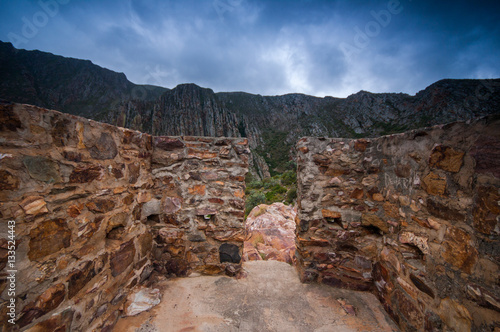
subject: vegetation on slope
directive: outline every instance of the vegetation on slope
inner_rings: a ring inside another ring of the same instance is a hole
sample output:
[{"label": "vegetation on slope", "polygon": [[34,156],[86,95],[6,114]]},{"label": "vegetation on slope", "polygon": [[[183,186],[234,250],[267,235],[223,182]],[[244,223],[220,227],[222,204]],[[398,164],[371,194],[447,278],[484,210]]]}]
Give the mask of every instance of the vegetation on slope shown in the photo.
[{"label": "vegetation on slope", "polygon": [[[260,180],[254,178],[248,173],[246,181],[246,190],[245,217],[249,214],[254,207],[260,204],[271,204],[275,202],[282,202],[288,205],[294,203],[297,197],[297,180],[295,167],[280,174],[275,174],[274,176]],[[290,168],[295,165],[290,164]]]}]

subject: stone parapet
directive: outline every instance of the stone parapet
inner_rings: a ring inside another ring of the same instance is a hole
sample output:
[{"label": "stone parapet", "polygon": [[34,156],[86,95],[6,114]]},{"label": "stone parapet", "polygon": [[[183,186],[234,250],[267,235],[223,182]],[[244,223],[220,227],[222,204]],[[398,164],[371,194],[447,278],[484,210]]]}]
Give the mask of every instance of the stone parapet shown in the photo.
[{"label": "stone parapet", "polygon": [[375,292],[388,312],[404,331],[438,331],[450,329],[457,331],[490,331],[500,326],[500,242],[500,120],[497,115],[470,122],[461,122],[372,139],[303,138],[297,143],[298,169],[297,259],[301,280],[305,282],[319,282],[338,287]]},{"label": "stone parapet", "polygon": [[[192,272],[210,274],[227,273],[235,276],[239,270],[243,244],[245,175],[248,167],[248,141],[243,138],[158,137],[28,105],[0,104],[0,270],[0,324],[6,332],[15,327],[8,322],[9,302],[15,299],[16,329],[39,331],[86,331],[95,330],[110,331],[121,313],[126,296],[134,286],[147,284],[151,275],[184,276]],[[15,296],[9,295],[9,221],[15,225]]]}]

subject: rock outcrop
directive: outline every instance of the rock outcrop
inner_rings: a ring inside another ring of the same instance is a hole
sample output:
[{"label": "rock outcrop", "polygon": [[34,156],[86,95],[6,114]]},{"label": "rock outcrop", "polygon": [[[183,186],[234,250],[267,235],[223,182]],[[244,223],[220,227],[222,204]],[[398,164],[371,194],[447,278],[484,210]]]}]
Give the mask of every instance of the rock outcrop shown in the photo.
[{"label": "rock outcrop", "polygon": [[296,208],[279,203],[274,203],[270,205],[261,204],[255,207],[247,217],[245,226],[246,228],[246,236],[244,244],[244,251],[243,260],[247,261],[254,260],[275,260],[285,262],[292,264],[295,262],[295,224]]}]

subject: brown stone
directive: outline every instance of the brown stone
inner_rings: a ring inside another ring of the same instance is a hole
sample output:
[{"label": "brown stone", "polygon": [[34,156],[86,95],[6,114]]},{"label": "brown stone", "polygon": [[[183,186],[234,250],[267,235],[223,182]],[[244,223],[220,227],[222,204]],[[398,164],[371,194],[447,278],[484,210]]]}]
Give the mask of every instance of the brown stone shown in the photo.
[{"label": "brown stone", "polygon": [[433,298],[435,298],[435,296],[433,290],[421,279],[415,275],[414,274],[410,274],[410,279],[415,286],[421,291]]},{"label": "brown stone", "polygon": [[82,203],[78,204],[75,204],[70,206],[67,210],[68,215],[73,218],[78,217],[76,216],[80,215],[82,208],[83,210],[84,204]]},{"label": "brown stone", "polygon": [[428,175],[423,178],[422,182],[427,193],[431,195],[441,195],[441,196],[445,194],[447,184],[446,179],[446,177],[444,177],[432,172],[431,171]]},{"label": "brown stone", "polygon": [[238,209],[243,210],[245,205],[245,201],[240,199],[233,199],[229,200],[229,205],[230,203],[231,207]]},{"label": "brown stone", "polygon": [[369,143],[367,140],[363,139],[357,139],[354,144],[354,148],[356,151],[363,152],[365,151],[369,144]]},{"label": "brown stone", "polygon": [[239,189],[240,190],[235,190],[233,194],[235,196],[233,197],[242,198],[245,196],[245,192],[243,190]]},{"label": "brown stone", "polygon": [[42,197],[38,196],[30,196],[26,198],[20,203],[19,204],[24,211],[27,215],[37,215],[49,212],[46,206],[46,203]]},{"label": "brown stone", "polygon": [[67,226],[64,219],[55,219],[53,220],[45,221],[41,223],[36,227],[31,230],[30,235],[29,249],[28,255],[29,259],[33,261],[51,254],[70,246],[71,240],[71,232]]},{"label": "brown stone", "polygon": [[206,186],[204,185],[195,185],[192,187],[188,188],[188,191],[190,195],[205,195],[206,190]]},{"label": "brown stone", "polygon": [[496,137],[492,136],[481,135],[475,143],[474,147],[471,149],[471,153],[474,158],[476,162],[475,172],[483,174],[490,174],[496,177],[496,178],[500,178],[500,140],[497,135]]},{"label": "brown stone", "polygon": [[33,179],[49,183],[56,183],[62,181],[59,172],[59,165],[55,162],[45,157],[39,156],[26,156],[23,158],[23,162],[28,171],[29,174]]},{"label": "brown stone", "polygon": [[429,166],[435,168],[439,168],[451,172],[458,172],[461,167],[463,162],[464,152],[446,146],[438,145],[432,151],[429,161]]},{"label": "brown stone", "polygon": [[465,307],[449,298],[444,298],[441,302],[439,306],[439,314],[441,318],[446,324],[448,326],[455,331],[462,332],[466,332],[471,331],[471,325],[472,317],[469,312]]},{"label": "brown stone", "polygon": [[403,178],[409,178],[411,174],[411,166],[409,163],[405,164],[400,164],[398,163],[395,168],[395,173],[398,177]]},{"label": "brown stone", "polygon": [[117,155],[118,151],[117,146],[112,136],[108,132],[103,132],[100,137],[95,144],[95,145],[88,149],[92,158],[99,160],[104,160],[113,159]]},{"label": "brown stone", "polygon": [[5,170],[0,170],[0,190],[17,190],[19,187],[20,182],[19,178],[15,176],[9,172]]},{"label": "brown stone", "polygon": [[438,218],[439,218],[451,221],[455,223],[457,222],[464,221],[465,216],[460,213],[456,210],[451,208],[436,201],[432,199],[428,198],[427,201],[427,209],[429,213]]},{"label": "brown stone", "polygon": [[350,198],[357,199],[363,199],[364,195],[364,193],[363,189],[359,188],[355,188],[352,192],[350,196]]},{"label": "brown stone", "polygon": [[399,219],[399,210],[397,206],[389,202],[385,202],[383,205],[383,208],[387,216],[388,216],[394,219]]},{"label": "brown stone", "polygon": [[323,218],[330,218],[335,219],[340,218],[342,217],[340,212],[333,211],[325,209],[322,209],[322,214]]},{"label": "brown stone", "polygon": [[122,169],[114,167],[111,170],[111,172],[116,179],[120,179],[123,178],[124,175],[123,174]]},{"label": "brown stone", "polygon": [[63,154],[64,159],[75,162],[79,162],[82,161],[83,157],[82,154],[74,151],[63,151],[62,156]]},{"label": "brown stone", "polygon": [[102,174],[103,174],[103,170],[101,166],[93,165],[94,166],[89,166],[87,167],[81,166],[74,169],[69,178],[70,183],[87,183],[97,179],[101,178]]},{"label": "brown stone", "polygon": [[136,183],[140,175],[140,168],[141,170],[140,164],[139,162],[135,162],[127,165],[128,171],[128,182],[132,184]]},{"label": "brown stone", "polygon": [[222,158],[229,158],[230,156],[231,149],[232,148],[224,146],[226,147],[222,147],[219,151],[219,156]]},{"label": "brown stone", "polygon": [[163,137],[154,137],[154,146],[157,148],[167,151],[171,151],[182,148],[184,147],[184,143],[179,139],[175,138]]},{"label": "brown stone", "polygon": [[308,238],[310,239],[306,239],[299,237],[298,238],[298,242],[301,248],[302,247],[307,247],[312,246],[325,247],[330,246],[329,240],[312,237]]},{"label": "brown stone", "polygon": [[500,196],[498,188],[494,187],[479,187],[477,190],[477,195],[475,203],[474,212],[474,228],[478,231],[484,234],[492,235],[493,234],[498,223],[497,219],[500,214],[500,206],[498,202],[500,201]]},{"label": "brown stone", "polygon": [[99,199],[95,199],[88,203],[86,205],[89,210],[96,213],[105,213],[110,211],[114,209],[115,205],[115,202],[110,198],[97,198]]},{"label": "brown stone", "polygon": [[49,312],[58,307],[59,305],[64,299],[66,293],[66,289],[63,283],[59,283],[49,288],[43,293],[39,296],[35,302],[35,306],[41,309],[45,312]]},{"label": "brown stone", "polygon": [[451,226],[447,228],[443,243],[444,252],[442,253],[442,257],[450,264],[460,269],[466,273],[471,274],[476,262],[478,258],[478,251],[470,244],[471,240],[471,236],[466,232],[459,228]]},{"label": "brown stone", "polygon": [[399,311],[413,327],[413,328],[418,329],[423,325],[423,316],[417,305],[413,300],[406,296],[400,291],[396,289],[395,294],[395,298],[399,305]]},{"label": "brown stone", "polygon": [[49,288],[36,299],[36,301],[29,304],[22,310],[21,316],[17,322],[17,324],[21,328],[31,323],[35,319],[51,311],[59,306],[59,305],[64,299],[66,292],[64,284],[60,283]]},{"label": "brown stone", "polygon": [[312,157],[315,164],[319,166],[326,166],[330,165],[331,161],[330,158],[322,154],[314,154]]},{"label": "brown stone", "polygon": [[402,243],[406,244],[410,244],[417,247],[424,254],[429,254],[429,250],[428,239],[425,235],[419,235],[412,232],[404,231],[399,234],[399,241]]},{"label": "brown stone", "polygon": [[88,261],[83,264],[77,269],[72,271],[68,276],[68,299],[73,298],[81,289],[85,287],[90,280],[95,276],[94,265],[94,261]]},{"label": "brown stone", "polygon": [[304,147],[299,147],[298,150],[304,154],[308,153],[309,151],[308,147],[302,146]]},{"label": "brown stone", "polygon": [[388,234],[389,230],[388,224],[377,216],[373,214],[364,213],[362,216],[362,225],[365,226],[372,226],[376,227],[382,231],[383,232]]},{"label": "brown stone", "polygon": [[18,128],[22,128],[22,124],[20,120],[18,115],[14,111],[14,104],[10,104],[8,105],[0,105],[0,131],[2,131],[6,130],[16,132]]},{"label": "brown stone", "polygon": [[64,332],[71,331],[71,329],[74,313],[74,309],[67,309],[61,313],[54,316],[50,316],[50,318],[38,323],[32,327],[23,331],[27,332]]},{"label": "brown stone", "polygon": [[224,204],[224,200],[223,200],[219,198],[209,198],[209,202],[215,204]]},{"label": "brown stone", "polygon": [[110,260],[110,265],[113,277],[115,277],[123,272],[133,263],[135,254],[135,248],[134,244],[133,239],[129,240],[129,241],[122,244],[119,249],[112,254]]},{"label": "brown stone", "polygon": [[[384,201],[384,196],[382,194],[378,193],[374,193],[372,196],[372,199],[375,201],[381,202]],[[384,208],[385,210],[385,206],[384,204]]]},{"label": "brown stone", "polygon": [[187,151],[189,157],[203,159],[207,159],[216,158],[218,153],[209,151],[204,150],[189,148]]}]

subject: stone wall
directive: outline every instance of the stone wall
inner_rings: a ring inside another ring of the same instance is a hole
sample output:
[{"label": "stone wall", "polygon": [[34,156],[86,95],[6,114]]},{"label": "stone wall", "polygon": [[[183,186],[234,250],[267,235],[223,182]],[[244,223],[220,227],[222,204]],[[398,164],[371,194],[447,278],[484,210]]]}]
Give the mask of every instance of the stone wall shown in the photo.
[{"label": "stone wall", "polygon": [[[184,275],[194,272],[237,274],[243,242],[244,180],[247,169],[249,151],[245,139],[186,137],[157,137],[27,105],[0,104],[0,323],[0,331],[22,330],[37,331],[110,331],[121,312],[126,296],[134,286],[147,284],[152,275]],[[9,257],[9,225],[15,224],[15,263]],[[16,322],[14,326],[8,322],[11,299],[15,300]],[[9,270],[15,269],[15,295],[11,294],[11,282]]]},{"label": "stone wall", "polygon": [[462,122],[373,139],[357,139],[303,138],[297,143],[298,157],[298,189],[297,244],[298,266],[303,282],[317,281],[333,286],[375,292],[388,312],[404,331],[497,331],[500,327],[500,117],[483,118],[468,124]]}]

